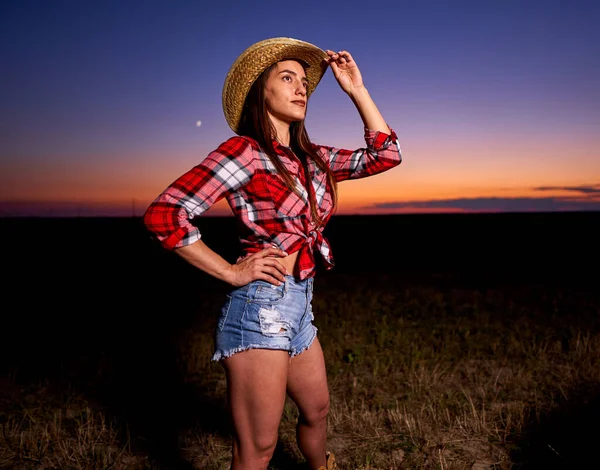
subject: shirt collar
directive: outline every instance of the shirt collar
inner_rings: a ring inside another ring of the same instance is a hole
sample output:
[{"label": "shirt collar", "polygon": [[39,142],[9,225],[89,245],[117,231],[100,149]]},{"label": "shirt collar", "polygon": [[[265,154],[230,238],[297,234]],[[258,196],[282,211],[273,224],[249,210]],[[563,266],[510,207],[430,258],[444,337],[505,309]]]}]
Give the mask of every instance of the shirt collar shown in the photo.
[{"label": "shirt collar", "polygon": [[272,139],[273,147],[275,148],[279,148],[291,150],[291,148],[282,144],[277,140],[276,139]]}]

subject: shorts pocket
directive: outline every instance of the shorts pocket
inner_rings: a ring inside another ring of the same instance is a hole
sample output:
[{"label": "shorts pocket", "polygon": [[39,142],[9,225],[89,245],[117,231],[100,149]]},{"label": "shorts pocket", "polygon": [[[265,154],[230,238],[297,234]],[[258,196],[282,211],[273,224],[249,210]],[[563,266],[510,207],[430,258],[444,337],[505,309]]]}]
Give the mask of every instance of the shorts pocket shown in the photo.
[{"label": "shorts pocket", "polygon": [[286,286],[285,282],[279,286],[274,285],[265,281],[253,281],[251,288],[248,289],[248,301],[254,303],[267,304],[274,304],[284,300],[286,293]]},{"label": "shorts pocket", "polygon": [[226,323],[229,312],[232,302],[233,299],[231,295],[227,295],[226,301],[221,309],[221,312],[218,323],[218,331],[222,331]]}]

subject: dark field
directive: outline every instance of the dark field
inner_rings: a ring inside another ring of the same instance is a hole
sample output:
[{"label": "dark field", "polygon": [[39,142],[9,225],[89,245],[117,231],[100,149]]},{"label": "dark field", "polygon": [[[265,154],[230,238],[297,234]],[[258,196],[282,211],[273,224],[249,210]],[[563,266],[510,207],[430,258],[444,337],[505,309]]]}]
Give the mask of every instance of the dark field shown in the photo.
[{"label": "dark field", "polygon": [[[3,311],[0,326],[0,425],[7,421],[8,411],[24,405],[18,400],[32,400],[29,390],[54,396],[63,401],[73,394],[97,404],[132,437],[132,452],[146,452],[155,464],[174,469],[181,458],[179,451],[180,430],[196,426],[208,433],[228,435],[223,396],[215,393],[217,379],[197,380],[193,388],[183,378],[178,347],[190,330],[202,332],[210,350],[209,340],[218,309],[228,286],[194,269],[150,239],[139,218],[80,218],[72,219],[0,219]],[[445,297],[459,291],[480,299],[491,293],[499,298],[497,316],[504,315],[506,305],[520,305],[532,324],[537,321],[542,331],[573,331],[585,335],[597,335],[600,303],[600,213],[556,213],[540,214],[353,216],[335,216],[327,229],[337,267],[326,273],[319,265],[314,294],[326,299],[331,291],[339,297],[363,291],[365,295],[417,291]],[[593,455],[593,443],[600,435],[596,428],[584,434],[581,430],[600,417],[597,395],[600,391],[596,378],[579,379],[575,382],[562,409],[552,397],[552,413],[522,424],[520,437],[503,441],[508,453],[525,468],[583,468],[572,463]],[[205,243],[232,262],[237,256],[237,243],[233,218],[199,218]],[[549,451],[545,440],[548,432],[563,433],[568,425],[575,435],[559,434],[562,450]],[[360,344],[329,360],[347,364],[360,355]],[[324,336],[334,333],[336,327],[324,317],[316,319]],[[279,450],[279,468],[300,468],[284,462],[292,451]],[[397,468],[472,468],[447,465],[437,466],[424,460],[421,466]],[[524,321],[513,308],[510,321],[517,323]],[[360,468],[394,468],[388,459],[387,467],[365,466]],[[510,468],[499,464],[480,468]]]}]

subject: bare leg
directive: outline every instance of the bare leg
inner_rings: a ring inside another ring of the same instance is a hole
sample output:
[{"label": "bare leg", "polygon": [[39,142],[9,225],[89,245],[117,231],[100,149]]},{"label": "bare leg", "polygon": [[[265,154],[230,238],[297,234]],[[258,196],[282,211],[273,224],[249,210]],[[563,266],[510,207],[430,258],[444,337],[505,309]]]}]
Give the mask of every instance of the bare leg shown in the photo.
[{"label": "bare leg", "polygon": [[289,395],[296,404],[299,411],[299,418],[297,428],[297,442],[300,450],[311,468],[316,469],[325,465],[326,457],[327,416],[329,409],[329,396],[324,359],[322,349],[317,338],[309,349],[291,359],[288,371],[288,381],[287,390]]},{"label": "bare leg", "polygon": [[287,351],[279,351],[259,349],[251,349],[233,355],[223,361],[228,383],[228,397],[234,430],[232,470],[266,470],[275,449],[278,437],[278,429],[285,403],[289,356]]}]

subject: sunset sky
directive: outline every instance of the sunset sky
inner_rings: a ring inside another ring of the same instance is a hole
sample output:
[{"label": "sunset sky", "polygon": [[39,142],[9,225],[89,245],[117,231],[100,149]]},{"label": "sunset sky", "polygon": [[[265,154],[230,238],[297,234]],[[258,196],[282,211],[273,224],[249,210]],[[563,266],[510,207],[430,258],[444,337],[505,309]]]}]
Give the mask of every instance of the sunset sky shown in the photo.
[{"label": "sunset sky", "polygon": [[[600,1],[425,0],[418,2],[286,1],[78,0],[3,0],[0,4],[0,216],[71,216],[140,215],[162,189],[232,135],[221,109],[222,83],[232,62],[250,44],[270,37],[285,36],[305,40],[325,49],[349,50],[361,69],[365,83],[387,121],[400,137],[404,160],[400,166],[378,176],[340,183],[338,214],[418,212],[600,210]],[[328,70],[309,103],[306,126],[315,143],[355,149],[364,145],[362,123],[354,107]],[[208,213],[229,214],[229,209],[222,201]]]}]

